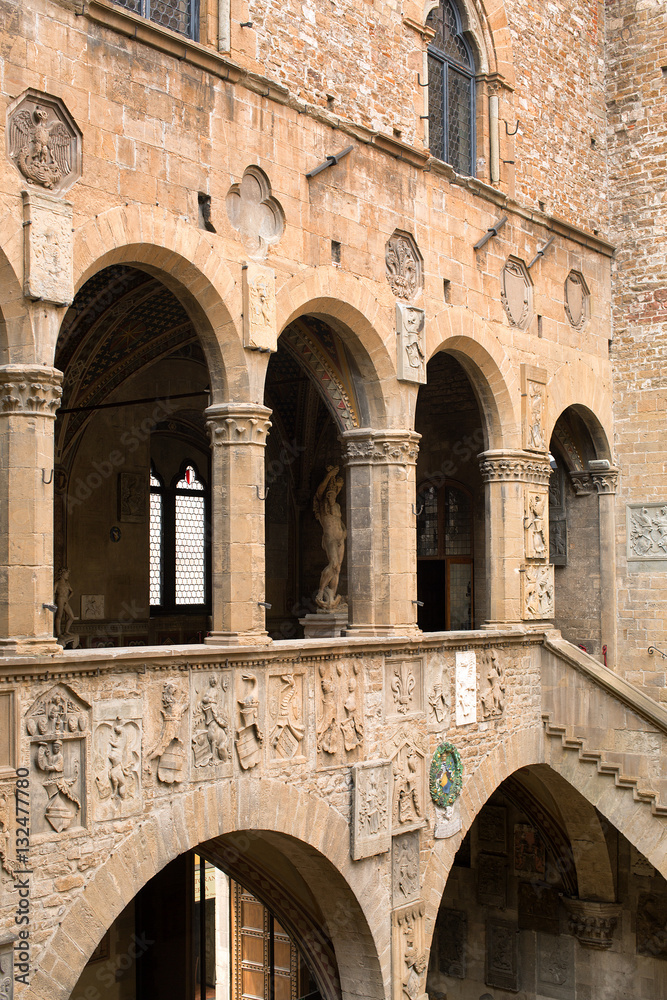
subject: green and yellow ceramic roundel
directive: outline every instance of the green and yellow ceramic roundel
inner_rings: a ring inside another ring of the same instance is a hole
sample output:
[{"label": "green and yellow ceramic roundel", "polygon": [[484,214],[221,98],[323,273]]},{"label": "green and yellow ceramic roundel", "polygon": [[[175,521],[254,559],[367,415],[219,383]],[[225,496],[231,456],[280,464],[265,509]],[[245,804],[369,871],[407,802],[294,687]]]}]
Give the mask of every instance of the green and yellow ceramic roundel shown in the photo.
[{"label": "green and yellow ceramic roundel", "polygon": [[438,748],[432,758],[429,776],[429,789],[432,799],[436,805],[444,808],[453,804],[460,793],[462,784],[463,765],[458,751],[450,742],[444,742]]}]

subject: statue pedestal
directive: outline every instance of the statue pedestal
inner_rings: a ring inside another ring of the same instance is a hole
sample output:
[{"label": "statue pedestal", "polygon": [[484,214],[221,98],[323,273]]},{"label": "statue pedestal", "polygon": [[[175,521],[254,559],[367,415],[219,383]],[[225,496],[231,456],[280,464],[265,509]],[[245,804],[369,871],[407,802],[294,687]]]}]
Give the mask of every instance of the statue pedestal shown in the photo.
[{"label": "statue pedestal", "polygon": [[348,624],[348,609],[346,605],[331,612],[311,613],[298,620],[304,629],[304,635],[305,639],[341,637]]}]

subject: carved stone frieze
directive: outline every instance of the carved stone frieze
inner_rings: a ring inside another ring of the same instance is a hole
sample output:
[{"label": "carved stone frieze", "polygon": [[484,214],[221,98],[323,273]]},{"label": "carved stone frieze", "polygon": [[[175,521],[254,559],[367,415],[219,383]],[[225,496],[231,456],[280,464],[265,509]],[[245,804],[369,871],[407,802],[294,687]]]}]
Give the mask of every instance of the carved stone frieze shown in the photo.
[{"label": "carved stone frieze", "polygon": [[428,750],[427,736],[416,729],[414,724],[404,725],[387,740],[385,747],[385,754],[392,762],[392,792],[391,823],[392,833],[401,833],[421,828],[426,823],[425,810],[427,791],[427,779],[425,761]]},{"label": "carved stone frieze", "polygon": [[285,224],[283,209],[278,201],[271,195],[271,185],[266,174],[257,165],[250,165],[245,169],[241,182],[232,185],[226,197],[226,207],[228,216],[233,229],[238,232],[241,241],[253,259],[265,259],[270,246],[278,242],[283,235]]},{"label": "carved stone frieze", "polygon": [[[621,904],[606,902],[584,900],[563,897],[563,902],[568,914],[568,929],[580,942],[584,946],[598,950],[607,950],[612,946],[614,933],[622,908]],[[659,930],[664,937],[664,923]],[[638,920],[638,944],[639,942],[639,918]]]},{"label": "carved stone frieze", "polygon": [[363,429],[349,432],[342,435],[344,458],[347,465],[385,464],[390,465],[416,465],[421,435],[415,432],[406,431],[388,432]]},{"label": "carved stone frieze", "polygon": [[487,921],[486,928],[486,956],[485,983],[490,986],[506,990],[516,991],[518,987],[518,931],[516,925],[506,921]]},{"label": "carved stone frieze", "polygon": [[231,702],[232,694],[231,673],[227,671],[192,676],[191,685],[192,722],[191,730],[192,766],[191,774],[194,781],[230,775],[232,771],[232,709]]},{"label": "carved stone frieze", "polygon": [[344,664],[339,662],[334,665],[321,664],[319,668],[319,680],[317,698],[317,737],[318,765],[326,767],[345,765],[357,760],[361,754],[363,742],[363,675],[357,663]]},{"label": "carved stone frieze", "polygon": [[406,301],[413,299],[421,289],[423,284],[423,260],[414,238],[408,233],[396,230],[387,242],[385,249],[386,277],[395,296]]},{"label": "carved stone frieze", "polygon": [[544,560],[548,553],[547,491],[526,488],[524,496],[524,549],[526,558]]},{"label": "carved stone frieze", "polygon": [[7,365],[0,368],[0,415],[18,413],[34,416],[55,417],[62,396],[62,373],[54,369],[33,365]]},{"label": "carved stone frieze", "polygon": [[419,862],[419,830],[393,838],[392,846],[392,901],[394,907],[401,906],[413,902],[418,899],[420,891]]},{"label": "carved stone frieze", "polygon": [[510,324],[521,329],[526,329],[532,317],[533,289],[531,278],[524,262],[515,257],[510,257],[504,267],[501,276],[501,300]]},{"label": "carved stone frieze", "polygon": [[7,113],[7,140],[9,157],[28,184],[59,194],[71,187],[81,175],[81,164],[82,134],[63,102],[57,98],[30,88],[9,106]]},{"label": "carved stone frieze", "polygon": [[479,658],[480,668],[480,698],[482,710],[482,715],[485,720],[502,716],[505,705],[505,673],[502,660],[497,650],[493,649],[482,652]]},{"label": "carved stone frieze", "polygon": [[259,445],[264,447],[271,425],[271,411],[266,407],[249,404],[217,404],[207,408],[205,413],[211,446]]},{"label": "carved stone frieze", "polygon": [[255,263],[251,263],[243,265],[243,321],[244,347],[257,350],[275,352],[277,348],[275,289],[275,273],[271,268]]},{"label": "carved stone frieze", "polygon": [[248,770],[258,765],[261,760],[264,735],[260,725],[260,701],[258,680],[255,674],[248,672],[243,672],[240,677],[241,688],[237,693],[237,701],[240,723],[236,733],[235,742],[240,765],[244,770]]},{"label": "carved stone frieze", "polygon": [[583,329],[590,314],[590,291],[583,275],[578,271],[572,269],[565,280],[564,289],[565,310],[570,324],[576,329]]},{"label": "carved stone frieze", "polygon": [[390,817],[392,764],[387,761],[371,761],[353,765],[351,770],[352,778],[352,788],[351,857],[355,860],[388,852],[391,845],[391,822]]},{"label": "carved stone frieze", "polygon": [[385,710],[387,718],[396,717],[405,717],[422,712],[423,682],[423,662],[421,658],[400,659],[387,656],[385,663]]},{"label": "carved stone frieze", "polygon": [[305,715],[305,674],[301,672],[287,672],[282,674],[271,674],[268,679],[268,705],[270,724],[269,740],[270,758],[276,761],[302,759],[305,751],[304,738],[306,732]]},{"label": "carved stone frieze", "polygon": [[423,995],[423,980],[427,966],[424,924],[424,903],[414,903],[392,912],[392,1000],[415,1000]]},{"label": "carved stone frieze", "polygon": [[113,819],[135,814],[141,811],[142,799],[141,775],[142,715],[143,701],[138,698],[126,698],[121,700],[105,701],[96,701],[93,706],[93,771],[95,788],[94,801],[94,813],[97,820]]},{"label": "carved stone frieze", "polygon": [[184,781],[187,775],[186,758],[187,729],[186,722],[186,714],[189,702],[188,693],[174,680],[164,681],[161,692],[159,711],[160,719],[153,728],[160,728],[157,737],[145,754],[144,763],[144,771],[148,774],[152,773],[152,762],[157,761],[156,776],[158,781],[167,786]]},{"label": "carved stone frieze", "polygon": [[477,721],[477,669],[476,652],[472,650],[456,651],[455,658],[455,674],[456,696],[455,718],[457,726],[467,725]]},{"label": "carved stone frieze", "polygon": [[557,1000],[575,1000],[576,992],[575,965],[575,944],[573,939],[566,935],[538,933],[537,940],[537,994]]},{"label": "carved stone frieze", "polygon": [[522,567],[522,619],[527,620],[551,619],[554,614],[554,567],[550,564],[543,565],[527,564]]},{"label": "carved stone frieze", "polygon": [[547,458],[541,459],[534,455],[529,455],[523,452],[509,452],[485,452],[480,455],[480,472],[484,482],[518,482],[533,483],[537,485],[548,485],[551,469]]},{"label": "carved stone frieze", "polygon": [[401,380],[424,384],[426,380],[426,366],[427,360],[425,352],[425,311],[418,307],[396,302],[397,359],[397,378]]},{"label": "carved stone frieze", "polygon": [[36,191],[23,191],[24,275],[24,293],[28,298],[53,303],[57,305],[69,305],[74,297],[73,279],[73,233],[72,229],[73,209],[70,203]]}]

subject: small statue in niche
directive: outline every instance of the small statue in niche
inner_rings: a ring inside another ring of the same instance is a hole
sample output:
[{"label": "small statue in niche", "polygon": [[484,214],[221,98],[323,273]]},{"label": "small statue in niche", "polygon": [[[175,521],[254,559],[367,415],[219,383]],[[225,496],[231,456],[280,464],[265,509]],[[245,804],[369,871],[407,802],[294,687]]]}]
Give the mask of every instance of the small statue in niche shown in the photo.
[{"label": "small statue in niche", "polygon": [[315,494],[313,501],[313,512],[323,531],[322,547],[327,555],[328,562],[321,574],[318,591],[315,598],[316,603],[322,612],[331,612],[341,603],[341,595],[336,594],[344,554],[347,532],[343,522],[341,509],[337,499],[343,485],[343,479],[338,476],[339,466],[328,466],[326,474]]},{"label": "small statue in niche", "polygon": [[58,642],[64,647],[71,646],[76,649],[79,644],[79,637],[72,633],[70,629],[75,617],[69,602],[73,594],[73,589],[70,584],[68,568],[62,568],[59,574],[54,591],[54,601],[56,608],[54,623],[54,629]]}]

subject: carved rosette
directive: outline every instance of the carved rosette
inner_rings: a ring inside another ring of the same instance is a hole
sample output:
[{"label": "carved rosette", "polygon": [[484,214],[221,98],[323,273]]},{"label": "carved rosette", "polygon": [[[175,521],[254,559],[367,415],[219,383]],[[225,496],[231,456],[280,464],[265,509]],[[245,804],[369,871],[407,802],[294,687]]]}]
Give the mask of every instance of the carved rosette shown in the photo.
[{"label": "carved rosette", "polygon": [[19,365],[8,365],[0,368],[0,415],[8,415],[19,414],[33,416],[40,416],[54,419],[62,396],[62,373],[56,369],[34,365],[27,366]]},{"label": "carved rosette", "polygon": [[610,948],[613,942],[613,935],[622,908],[620,904],[615,903],[563,898],[563,902],[568,913],[568,927],[571,934],[575,935],[583,946],[598,950],[605,950]]},{"label": "carved rosette", "polygon": [[348,465],[358,465],[379,464],[409,466],[416,465],[421,435],[415,432],[405,431],[377,431],[370,429],[362,429],[344,433],[342,437],[344,462]]},{"label": "carved rosette", "polygon": [[405,301],[413,300],[423,286],[423,258],[413,237],[408,233],[396,230],[387,242],[385,250],[386,278],[395,296]]},{"label": "carved rosette", "polygon": [[265,407],[248,404],[214,404],[205,411],[208,432],[212,446],[249,445],[265,446],[268,433],[271,426],[271,410]]},{"label": "carved rosette", "polygon": [[548,486],[551,470],[547,455],[543,458],[520,451],[488,451],[480,454],[480,472],[484,482],[522,482]]}]

